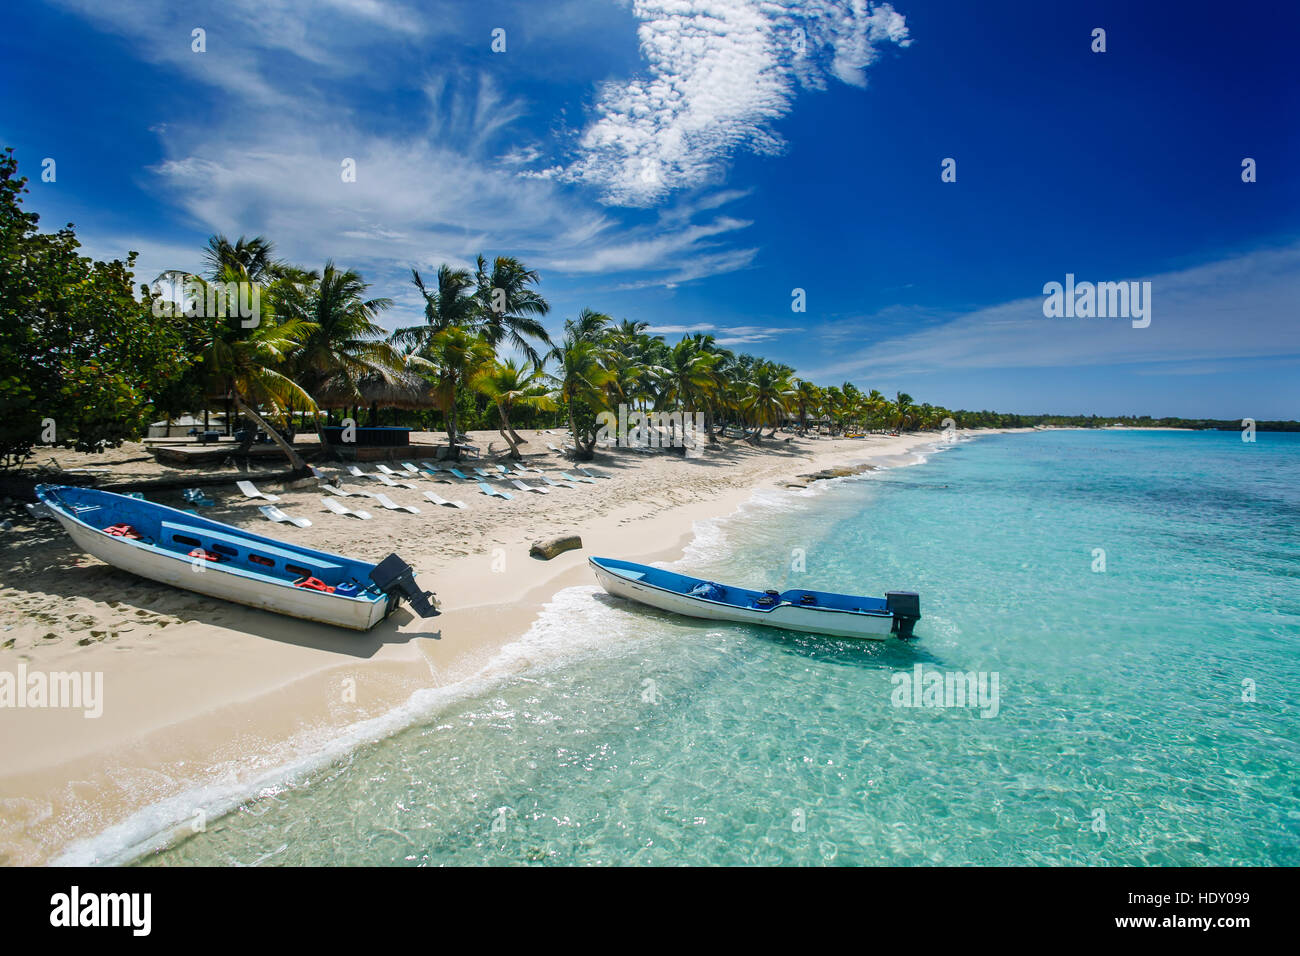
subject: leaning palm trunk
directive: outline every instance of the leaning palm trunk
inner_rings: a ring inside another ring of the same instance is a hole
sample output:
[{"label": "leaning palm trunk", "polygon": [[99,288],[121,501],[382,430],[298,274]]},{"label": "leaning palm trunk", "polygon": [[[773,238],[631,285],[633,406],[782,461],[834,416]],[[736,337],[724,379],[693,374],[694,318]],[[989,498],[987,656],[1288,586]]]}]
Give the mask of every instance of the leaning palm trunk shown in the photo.
[{"label": "leaning palm trunk", "polygon": [[454,377],[450,380],[449,389],[450,397],[446,414],[449,439],[449,455],[452,460],[460,461],[458,429],[458,420],[456,404],[455,383]]},{"label": "leaning palm trunk", "polygon": [[238,391],[233,391],[232,395],[234,403],[238,411],[257,427],[265,431],[287,456],[294,471],[299,472],[306,471],[306,463],[282,435],[267,422],[250,406],[246,403]]},{"label": "leaning palm trunk", "polygon": [[579,440],[579,434],[576,425],[576,417],[573,410],[572,401],[569,402],[569,421],[571,438],[574,450],[574,460],[590,460],[592,456],[590,450],[584,448],[582,444]]},{"label": "leaning palm trunk", "polygon": [[511,426],[505,409],[498,403],[497,408],[500,419],[501,426],[498,430],[510,449],[509,456],[512,460],[520,460],[522,457],[518,449],[519,438]]},{"label": "leaning palm trunk", "polygon": [[342,460],[336,449],[328,444],[324,431],[324,425],[322,422],[322,417],[318,411],[314,416],[314,421],[320,449],[322,455],[328,454],[333,460]]}]

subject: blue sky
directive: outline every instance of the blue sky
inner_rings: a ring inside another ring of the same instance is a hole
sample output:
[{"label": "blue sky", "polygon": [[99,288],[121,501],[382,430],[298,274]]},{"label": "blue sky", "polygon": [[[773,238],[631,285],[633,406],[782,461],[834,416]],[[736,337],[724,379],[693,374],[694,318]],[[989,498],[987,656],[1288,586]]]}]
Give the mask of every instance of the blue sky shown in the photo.
[{"label": "blue sky", "polygon": [[[730,347],[785,361],[822,385],[847,381],[944,405],[1006,411],[1300,418],[1300,96],[1291,49],[1300,19],[1293,4],[1013,3],[695,0],[416,3],[412,0],[237,0],[179,5],[162,0],[53,0],[9,10],[0,48],[6,92],[0,134],[32,181],[28,203],[48,228],[72,220],[89,253],[107,259],[138,249],[142,281],[167,268],[195,269],[208,234],[267,234],[286,258],[317,268],[329,257],[359,270],[394,303],[390,327],[419,319],[409,269],[468,263],[477,252],[517,255],[542,272],[553,328],[585,306],[666,330],[707,330]],[[1151,281],[1151,322],[1043,317],[1043,286],[1070,273],[1086,281]],[[1242,183],[1242,158],[1257,160],[1258,182]],[[56,182],[38,181],[43,158],[57,161]],[[955,158],[957,182],[940,182],[940,162]],[[342,159],[356,160],[357,182],[341,181]],[[192,29],[206,30],[206,53],[192,52]],[[1106,53],[1090,51],[1096,27],[1106,29]],[[805,290],[807,311],[791,311],[793,289]],[[505,52],[491,50],[495,29],[504,29]]]}]

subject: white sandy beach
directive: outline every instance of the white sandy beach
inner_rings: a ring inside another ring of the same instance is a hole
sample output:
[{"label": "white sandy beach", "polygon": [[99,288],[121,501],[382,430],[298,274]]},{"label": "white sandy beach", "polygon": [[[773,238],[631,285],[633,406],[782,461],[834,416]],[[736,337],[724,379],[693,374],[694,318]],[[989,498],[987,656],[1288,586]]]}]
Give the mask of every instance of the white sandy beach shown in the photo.
[{"label": "white sandy beach", "polygon": [[[593,464],[612,478],[547,494],[517,494],[512,502],[487,498],[474,485],[416,481],[419,486],[467,503],[466,511],[435,507],[413,490],[385,489],[397,502],[419,506],[420,515],[388,512],[359,497],[345,502],[375,514],[366,523],[327,513],[316,489],[262,488],[281,496],[280,508],[314,522],[308,530],[270,524],[232,487],[205,516],[322,549],[376,561],[396,550],[418,570],[420,584],[437,592],[444,613],[424,621],[402,609],[368,634],[347,632],[209,599],[130,576],[77,551],[54,522],[21,526],[6,534],[0,582],[0,668],[103,673],[103,716],[88,720],[79,709],[5,709],[0,714],[0,863],[29,864],[54,860],[68,845],[91,836],[155,802],[212,783],[238,784],[284,763],[289,755],[327,743],[340,728],[387,713],[422,688],[451,686],[479,672],[500,647],[523,634],[550,597],[564,587],[591,582],[586,557],[603,554],[650,562],[678,558],[697,521],[731,513],[758,489],[801,482],[798,476],[833,466],[900,463],[939,437],[931,433],[860,439],[771,439],[756,447],[726,440],[695,460],[672,454],[603,453]],[[539,538],[566,532],[580,533],[584,547],[545,562],[528,556],[529,545]],[[526,432],[525,460],[554,476],[570,464],[544,448],[551,436]],[[322,469],[346,485],[372,488],[331,463]],[[158,500],[180,506],[178,494]]]}]

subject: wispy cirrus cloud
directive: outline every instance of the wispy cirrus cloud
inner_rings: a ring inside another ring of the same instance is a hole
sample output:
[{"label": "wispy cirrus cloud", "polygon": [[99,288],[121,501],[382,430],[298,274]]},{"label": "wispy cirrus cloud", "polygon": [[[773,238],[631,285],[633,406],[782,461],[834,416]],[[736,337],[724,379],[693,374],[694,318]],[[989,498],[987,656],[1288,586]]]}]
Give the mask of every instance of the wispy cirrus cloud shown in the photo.
[{"label": "wispy cirrus cloud", "polygon": [[[164,0],[121,0],[111,11],[92,0],[52,0],[108,32],[139,39],[138,56],[199,85],[199,100],[179,110],[165,98],[144,108],[145,122],[157,135],[165,158],[142,169],[136,185],[167,200],[181,213],[162,236],[128,236],[141,253],[138,275],[146,280],[167,268],[190,268],[192,256],[182,257],[179,222],[198,233],[267,234],[283,256],[318,267],[326,257],[363,269],[380,292],[396,298],[412,267],[430,269],[443,262],[464,267],[478,252],[516,254],[536,268],[580,277],[610,276],[614,288],[671,285],[750,266],[758,248],[730,248],[750,222],[719,210],[746,194],[739,190],[697,194],[666,207],[652,220],[611,216],[589,193],[558,182],[518,174],[543,154],[528,126],[551,122],[523,90],[453,57],[431,61],[420,43],[455,31],[458,15],[453,4],[418,11],[396,0],[330,0],[324,8],[298,0],[233,0],[178,9]],[[402,96],[401,123],[375,117],[376,97]],[[354,80],[379,53],[407,68]],[[191,51],[191,29],[206,30],[206,53]],[[356,181],[343,182],[339,167],[344,158],[356,161]],[[109,252],[108,235],[86,230],[86,241]],[[208,108],[201,94],[205,87],[220,93],[220,109]]]},{"label": "wispy cirrus cloud", "polygon": [[[851,321],[817,331],[835,344],[838,357],[809,372],[813,377],[834,378],[886,373],[898,376],[961,369],[1006,369],[1125,365],[1185,363],[1300,355],[1300,323],[1295,321],[1296,303],[1300,298],[1300,243],[1268,248],[1180,270],[1128,279],[1151,282],[1151,322],[1149,328],[1133,328],[1127,318],[1045,318],[1041,294],[981,309],[917,331],[872,342],[869,352],[843,357],[845,333],[856,330]],[[1125,277],[1078,276],[1078,281],[1119,281]],[[1043,282],[1064,280],[1062,276],[1045,276]],[[872,328],[869,320],[860,332]]]},{"label": "wispy cirrus cloud", "polygon": [[[432,17],[397,0],[325,0],[313,7],[296,0],[228,0],[218,3],[175,4],[169,0],[117,0],[109,5],[97,0],[51,0],[55,5],[71,10],[105,31],[130,38],[141,59],[175,70],[245,101],[286,110],[298,103],[303,90],[323,74],[336,78],[364,74],[370,67],[369,59],[356,52],[376,42],[407,43],[444,33],[452,27],[449,16]],[[192,34],[195,29],[203,30],[204,50],[196,53]]]},{"label": "wispy cirrus cloud", "polygon": [[[755,267],[761,246],[747,237],[753,221],[725,208],[750,196],[748,189],[706,187],[734,149],[779,149],[772,123],[788,112],[798,88],[816,89],[834,80],[860,85],[881,44],[908,44],[906,22],[889,6],[844,0],[636,0],[633,7],[649,75],[602,89],[576,161],[545,177],[529,170],[556,157],[544,127],[566,134],[565,105],[536,103],[531,92],[453,52],[486,42],[453,2],[418,7],[405,0],[230,0],[177,7],[166,0],[121,0],[109,9],[95,0],[49,0],[108,32],[133,39],[132,54],[187,81],[186,106],[164,97],[139,106],[146,125],[157,132],[164,158],[142,169],[135,185],[172,205],[180,215],[157,234],[128,236],[140,251],[139,277],[191,266],[182,235],[214,233],[267,235],[287,258],[318,267],[327,257],[364,270],[377,292],[399,300],[411,267],[464,266],[479,252],[514,254],[554,276],[609,278],[602,291],[668,287]],[[653,156],[665,178],[647,192],[631,180],[636,155]],[[598,198],[615,194],[660,204],[653,216],[612,209]],[[123,233],[85,231],[87,242],[104,250]],[[725,335],[734,345],[767,339],[752,329]],[[205,30],[206,53],[191,50],[191,30]],[[356,161],[356,181],[340,179],[342,160]],[[400,121],[380,108],[390,98],[401,98]],[[453,55],[430,59],[429,44],[443,44]],[[392,69],[374,72],[377,56]]]},{"label": "wispy cirrus cloud", "polygon": [[714,336],[716,344],[725,347],[766,342],[786,334],[806,331],[800,328],[755,326],[724,326],[708,323],[697,324],[667,324],[653,325],[646,330],[651,335],[688,335],[696,333],[705,333]]},{"label": "wispy cirrus cloud", "polygon": [[739,150],[772,155],[784,146],[773,124],[789,112],[798,88],[823,88],[829,75],[852,85],[865,86],[865,72],[883,44],[909,45],[910,39],[904,18],[889,5],[843,0],[633,0],[641,49],[648,66],[645,75],[603,85],[596,107],[596,118],[581,136],[578,159],[536,174],[594,186],[611,205],[645,206],[657,203],[674,191],[713,182],[728,159]]}]

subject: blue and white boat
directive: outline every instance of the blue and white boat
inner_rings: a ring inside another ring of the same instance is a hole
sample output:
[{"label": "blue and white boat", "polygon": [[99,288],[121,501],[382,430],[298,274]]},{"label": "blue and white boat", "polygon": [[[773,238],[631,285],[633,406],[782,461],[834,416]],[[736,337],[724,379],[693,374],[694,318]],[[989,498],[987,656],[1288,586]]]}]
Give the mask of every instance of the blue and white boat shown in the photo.
[{"label": "blue and white boat", "polygon": [[889,591],[883,599],[801,589],[760,591],[725,585],[627,561],[592,556],[588,561],[600,583],[608,593],[660,609],[702,619],[760,625],[844,637],[884,640],[892,633],[906,639],[912,637],[913,627],[920,617],[919,598],[915,592]]},{"label": "blue and white boat", "polygon": [[369,630],[406,600],[418,615],[425,617],[437,615],[435,596],[417,587],[411,567],[394,553],[377,565],[272,539],[200,516],[136,498],[88,488],[40,485],[35,492],[81,549],[115,567],[171,586],[281,614],[357,630]]}]

